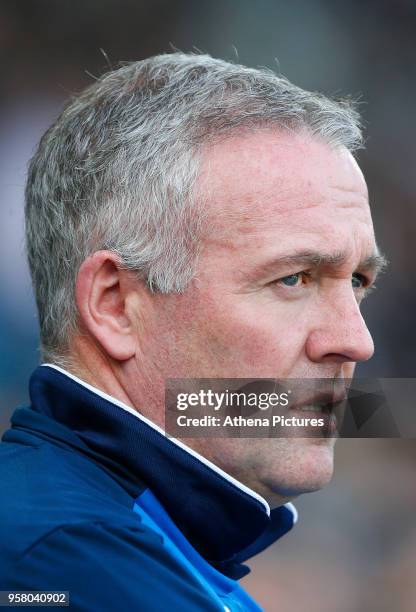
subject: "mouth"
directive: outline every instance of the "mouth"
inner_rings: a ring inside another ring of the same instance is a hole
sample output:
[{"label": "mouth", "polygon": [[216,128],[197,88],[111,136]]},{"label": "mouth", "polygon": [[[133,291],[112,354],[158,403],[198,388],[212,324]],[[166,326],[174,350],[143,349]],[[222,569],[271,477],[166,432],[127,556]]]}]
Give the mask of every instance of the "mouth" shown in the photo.
[{"label": "mouth", "polygon": [[[342,392],[326,394],[318,394],[298,401],[291,406],[289,410],[290,414],[300,419],[304,419],[298,429],[309,431],[309,433],[314,431],[317,437],[332,437],[336,436],[342,423],[345,407],[346,392],[344,389]],[[316,420],[319,420],[320,426],[316,426]]]}]

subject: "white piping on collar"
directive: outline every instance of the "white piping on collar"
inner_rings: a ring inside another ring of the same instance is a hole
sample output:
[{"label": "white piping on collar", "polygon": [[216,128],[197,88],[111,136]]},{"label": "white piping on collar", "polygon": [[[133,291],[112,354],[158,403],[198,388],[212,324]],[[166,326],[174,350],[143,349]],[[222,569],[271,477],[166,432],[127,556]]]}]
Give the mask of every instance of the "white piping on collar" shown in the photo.
[{"label": "white piping on collar", "polygon": [[298,521],[298,512],[295,506],[290,502],[287,502],[283,505],[292,513],[293,519],[293,525],[295,525]]},{"label": "white piping on collar", "polygon": [[[161,434],[166,438],[166,432],[150,420],[131,407],[110,395],[84,381],[76,376],[57,365],[49,363],[43,363],[41,367],[49,367],[55,369],[102,398],[128,412]],[[270,507],[268,503],[264,498],[248,487],[224,471],[216,465],[176,438],[168,437],[169,440],[188,453],[232,484],[261,503],[270,517]],[[295,524],[298,519],[298,514],[296,509],[291,502],[286,502],[285,507],[293,514],[293,523]]]}]

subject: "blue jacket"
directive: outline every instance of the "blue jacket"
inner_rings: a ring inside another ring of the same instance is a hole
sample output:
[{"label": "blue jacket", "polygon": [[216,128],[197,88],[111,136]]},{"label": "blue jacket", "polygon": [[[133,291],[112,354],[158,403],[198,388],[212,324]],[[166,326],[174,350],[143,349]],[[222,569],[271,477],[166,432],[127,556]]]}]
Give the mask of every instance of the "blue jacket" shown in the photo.
[{"label": "blue jacket", "polygon": [[295,521],[295,512],[291,503],[271,511],[265,500],[181,443],[166,437],[160,429],[132,409],[55,366],[39,366],[30,379],[31,406],[17,409],[0,445],[0,479],[2,494],[0,509],[0,590],[64,590],[70,592],[70,607],[75,610],[96,611],[136,610],[145,611],[178,610],[182,611],[259,610],[258,606],[239,585],[237,580],[250,571],[243,562],[265,548],[290,529]]}]

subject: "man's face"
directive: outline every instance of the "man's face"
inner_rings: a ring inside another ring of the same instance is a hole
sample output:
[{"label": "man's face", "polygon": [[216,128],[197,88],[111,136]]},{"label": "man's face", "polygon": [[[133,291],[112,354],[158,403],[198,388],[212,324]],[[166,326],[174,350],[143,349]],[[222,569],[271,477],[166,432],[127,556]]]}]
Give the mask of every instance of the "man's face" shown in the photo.
[{"label": "man's face", "polygon": [[[353,157],[344,149],[335,149],[307,135],[265,132],[230,138],[205,150],[198,184],[199,196],[206,200],[213,226],[203,243],[195,278],[183,294],[157,295],[158,346],[151,358],[160,381],[169,378],[315,378],[352,377],[355,362],[369,359],[373,352],[373,342],[360,313],[359,302],[374,279],[373,260],[376,248],[365,181]],[[207,441],[193,440],[191,446],[272,501],[279,496],[288,497],[322,487],[332,475],[333,441],[313,438],[239,440],[211,438]]]}]

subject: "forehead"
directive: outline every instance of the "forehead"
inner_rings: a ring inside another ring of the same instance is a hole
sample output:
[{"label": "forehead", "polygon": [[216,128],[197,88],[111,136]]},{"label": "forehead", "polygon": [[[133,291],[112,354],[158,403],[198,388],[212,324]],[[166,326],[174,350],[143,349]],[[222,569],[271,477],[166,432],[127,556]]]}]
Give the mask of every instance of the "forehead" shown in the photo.
[{"label": "forehead", "polygon": [[199,180],[199,188],[214,219],[217,230],[227,227],[244,233],[269,228],[275,224],[279,226],[289,222],[295,230],[297,224],[308,224],[315,219],[331,219],[335,215],[371,221],[365,180],[355,160],[347,150],[342,148],[334,149],[327,144],[309,135],[275,131],[231,137],[206,149],[203,155]]}]

